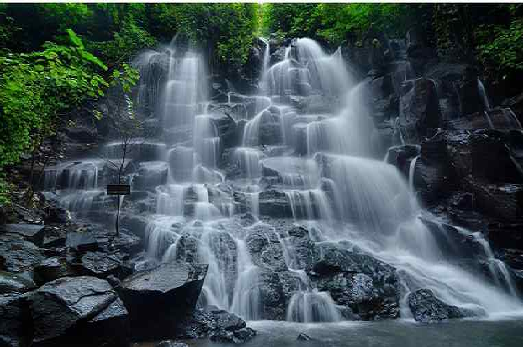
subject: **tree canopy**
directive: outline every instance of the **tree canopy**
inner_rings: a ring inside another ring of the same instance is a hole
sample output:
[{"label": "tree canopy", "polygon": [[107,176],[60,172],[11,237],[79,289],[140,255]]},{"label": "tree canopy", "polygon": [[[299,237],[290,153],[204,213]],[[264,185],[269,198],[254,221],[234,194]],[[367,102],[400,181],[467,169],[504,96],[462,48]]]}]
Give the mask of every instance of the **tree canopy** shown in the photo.
[{"label": "tree canopy", "polygon": [[252,4],[240,3],[218,4],[191,4],[141,3],[121,4],[43,3],[39,4],[0,4],[0,121],[4,125],[0,130],[0,195],[6,186],[2,179],[1,168],[17,163],[21,155],[38,147],[42,140],[53,133],[57,122],[68,112],[86,101],[103,95],[115,76],[114,71],[125,71],[125,66],[140,50],[171,40],[174,35],[182,35],[207,55],[211,69],[228,73],[240,73],[245,67],[255,37],[261,35],[278,39],[297,37],[309,37],[334,47],[341,45],[358,45],[369,32],[383,32],[389,37],[403,38],[409,27],[418,26],[424,30],[428,41],[441,53],[452,51],[448,56],[461,56],[480,66],[493,81],[516,80],[523,74],[523,4],[363,4],[359,3],[339,4]]}]

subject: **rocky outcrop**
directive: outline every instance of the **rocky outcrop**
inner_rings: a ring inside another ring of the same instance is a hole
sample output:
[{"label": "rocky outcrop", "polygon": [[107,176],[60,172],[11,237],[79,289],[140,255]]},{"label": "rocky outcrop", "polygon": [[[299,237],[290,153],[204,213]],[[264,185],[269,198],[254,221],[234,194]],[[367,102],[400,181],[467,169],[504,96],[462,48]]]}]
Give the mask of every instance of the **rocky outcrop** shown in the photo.
[{"label": "rocky outcrop", "polygon": [[208,338],[212,341],[226,343],[242,343],[248,341],[256,335],[256,331],[246,326],[245,321],[236,315],[223,310],[216,310],[206,311],[198,309],[185,318],[176,331],[176,336],[181,339]]},{"label": "rocky outcrop", "polygon": [[178,263],[165,263],[151,270],[142,271],[125,279],[117,289],[121,298],[129,312],[132,337],[140,340],[144,339],[169,338],[179,325],[185,315],[194,309],[203,284],[207,269],[205,265]]},{"label": "rocky outcrop", "polygon": [[28,304],[25,296],[21,295],[11,294],[6,295],[0,294],[0,345],[10,347],[20,347],[29,346],[31,342],[32,328],[31,318]]},{"label": "rocky outcrop", "polygon": [[35,346],[49,346],[84,345],[110,344],[116,346],[126,346],[129,342],[129,323],[127,310],[119,299],[116,293],[106,281],[92,277],[64,277],[46,284],[30,294],[28,298],[34,329],[34,335],[33,342]]},{"label": "rocky outcrop", "polygon": [[450,319],[467,317],[473,315],[473,313],[467,310],[459,308],[459,307],[446,304],[435,296],[431,290],[427,289],[420,289],[411,293],[410,293],[407,299],[409,307],[416,321],[424,323],[432,323]]},{"label": "rocky outcrop", "polygon": [[354,316],[346,318],[370,320],[393,318],[399,317],[399,279],[394,268],[367,255],[350,251],[346,247],[333,243],[323,243],[317,245],[316,257],[312,267],[313,273],[313,280],[317,286],[318,290],[329,292],[333,300],[339,305],[347,307]]},{"label": "rocky outcrop", "polygon": [[442,118],[440,110],[436,86],[434,81],[423,78],[407,81],[403,84],[400,96],[400,110],[399,114],[400,124],[406,140],[412,143],[418,143],[426,136],[432,136],[437,128],[442,126]]}]

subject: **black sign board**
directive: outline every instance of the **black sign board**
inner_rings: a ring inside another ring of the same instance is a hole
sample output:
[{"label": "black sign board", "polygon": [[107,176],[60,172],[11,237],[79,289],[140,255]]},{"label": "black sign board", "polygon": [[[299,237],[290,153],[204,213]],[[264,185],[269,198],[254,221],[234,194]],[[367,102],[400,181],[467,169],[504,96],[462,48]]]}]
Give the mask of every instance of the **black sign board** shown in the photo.
[{"label": "black sign board", "polygon": [[130,195],[130,185],[126,184],[110,184],[108,185],[107,186],[107,194],[110,195]]}]

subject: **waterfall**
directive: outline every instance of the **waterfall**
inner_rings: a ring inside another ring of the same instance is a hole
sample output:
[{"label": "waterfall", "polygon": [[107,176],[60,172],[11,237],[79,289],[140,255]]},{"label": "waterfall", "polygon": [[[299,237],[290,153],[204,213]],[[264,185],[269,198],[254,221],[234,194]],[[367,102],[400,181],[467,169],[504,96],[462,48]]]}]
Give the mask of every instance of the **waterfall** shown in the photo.
[{"label": "waterfall", "polygon": [[[126,179],[133,177],[133,196],[125,201],[147,221],[144,232],[147,259],[158,263],[176,260],[209,264],[199,304],[231,311],[248,320],[266,319],[274,300],[285,307],[278,310],[279,318],[300,322],[336,322],[344,319],[346,305],[319,285],[318,274],[300,260],[305,246],[310,258],[326,242],[348,251],[361,253],[387,263],[396,269],[401,286],[400,315],[408,317],[407,295],[420,288],[428,288],[445,303],[489,314],[519,310],[521,306],[508,269],[493,253],[486,240],[474,231],[456,229],[482,246],[493,283],[486,283],[482,277],[455,264],[453,259],[445,256],[436,232],[425,225],[422,218],[438,221],[419,206],[414,193],[414,174],[419,154],[411,162],[407,179],[386,159],[376,160],[369,141],[375,128],[368,109],[368,82],[357,83],[341,54],[341,49],[329,55],[313,39],[296,39],[280,51],[281,61],[271,65],[269,41],[265,40],[258,95],[242,95],[232,89],[232,81],[226,95],[220,90],[216,98],[210,94],[208,71],[204,57],[195,49],[178,44],[177,38],[169,45],[142,52],[133,63],[141,71],[137,101],[158,123],[158,134],[137,144],[125,166]],[[105,162],[90,158],[60,164],[45,171],[45,191],[56,191],[64,205],[75,211],[106,213],[105,203],[108,198],[101,188],[115,172]],[[110,142],[103,147],[107,158],[119,158],[122,142]],[[300,239],[302,250],[289,229],[297,225],[306,225],[309,234]],[[394,145],[406,144],[397,118],[389,124],[394,130]],[[489,106],[484,88],[478,79],[478,88]],[[404,73],[405,80],[413,73],[407,64]],[[231,114],[220,118],[222,109]]]}]

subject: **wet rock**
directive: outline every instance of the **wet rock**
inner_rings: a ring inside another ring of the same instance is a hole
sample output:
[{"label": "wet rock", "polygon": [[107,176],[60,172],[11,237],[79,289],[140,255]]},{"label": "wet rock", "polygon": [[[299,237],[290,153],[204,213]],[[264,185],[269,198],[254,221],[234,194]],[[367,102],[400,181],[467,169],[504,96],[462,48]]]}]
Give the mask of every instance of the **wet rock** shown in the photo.
[{"label": "wet rock", "polygon": [[455,130],[465,130],[488,129],[506,130],[517,129],[521,129],[521,125],[515,114],[514,114],[510,108],[494,108],[496,109],[486,110],[468,114],[460,118],[447,122],[447,128]]},{"label": "wet rock", "polygon": [[282,143],[282,130],[280,117],[277,113],[273,113],[268,110],[264,112],[260,121],[258,131],[258,145],[276,145]]},{"label": "wet rock", "polygon": [[65,208],[57,206],[51,206],[45,210],[46,214],[44,220],[46,224],[52,224],[54,223],[63,224],[67,223],[71,221],[71,214]]},{"label": "wet rock", "polygon": [[67,231],[60,226],[45,226],[45,234],[43,244],[43,248],[55,248],[64,247],[66,244],[66,237]]},{"label": "wet rock", "polygon": [[422,29],[418,28],[413,28],[408,31],[406,35],[406,52],[408,59],[411,63],[415,72],[418,75],[424,72],[429,62],[436,59],[437,55],[436,51],[432,48],[428,47],[425,41],[425,35]]},{"label": "wet rock", "polygon": [[467,190],[474,192],[478,208],[484,213],[488,215],[500,218],[505,221],[518,221],[523,215],[523,184],[487,184],[479,180],[465,179]]},{"label": "wet rock", "polygon": [[31,318],[28,304],[25,296],[11,294],[9,295],[0,295],[0,345],[10,347],[22,347],[30,345],[32,332],[31,329]]},{"label": "wet rock", "polygon": [[135,339],[160,338],[166,338],[175,331],[177,326],[186,314],[191,312],[195,306],[201,290],[207,269],[206,265],[178,263],[165,263],[151,270],[142,271],[125,279],[118,289],[121,298],[129,311],[132,333]]},{"label": "wet rock", "polygon": [[166,341],[161,341],[161,342],[155,345],[155,347],[189,347],[187,344],[170,340],[164,340]]},{"label": "wet rock", "polygon": [[220,138],[220,143],[223,148],[235,147],[238,143],[237,130],[237,126],[235,121],[231,115],[227,112],[213,112],[211,115],[211,121],[216,126],[217,134]]},{"label": "wet rock", "polygon": [[133,179],[133,189],[141,190],[144,189],[154,189],[156,186],[164,184],[167,182],[168,174],[168,164],[160,161],[154,162],[146,161],[148,162],[141,162],[139,165],[138,171],[136,175]]},{"label": "wet rock", "polygon": [[36,286],[32,279],[26,277],[21,274],[15,274],[7,272],[0,271],[0,294],[17,293],[22,293],[26,292],[35,288]]},{"label": "wet rock", "polygon": [[42,251],[36,246],[32,242],[26,241],[20,236],[11,234],[0,234],[0,270],[16,273],[25,272],[32,272],[34,266],[40,263],[45,257]]},{"label": "wet rock", "polygon": [[40,285],[50,282],[59,278],[67,276],[73,274],[68,270],[65,258],[52,257],[44,260],[34,267],[34,277],[36,282]]},{"label": "wet rock", "polygon": [[276,271],[283,271],[287,270],[287,265],[286,267],[282,246],[279,241],[278,234],[269,228],[259,227],[249,231],[249,233],[246,237],[245,241],[253,262],[255,265]]},{"label": "wet rock", "polygon": [[223,310],[217,310],[205,311],[197,309],[186,317],[180,325],[176,333],[178,338],[198,338],[209,337],[212,341],[234,343],[243,343],[254,337],[257,333],[252,329],[247,327],[244,320],[233,314]]},{"label": "wet rock", "polygon": [[472,313],[456,306],[448,305],[436,297],[430,289],[418,289],[417,291],[410,293],[407,300],[410,308],[415,320],[424,323],[432,323],[445,320],[470,316]]},{"label": "wet rock", "polygon": [[[158,142],[151,142],[138,140],[138,141],[129,143],[127,146],[127,150],[126,157],[133,160],[142,161],[149,161],[162,160],[161,155],[165,152],[166,144]],[[105,145],[103,150],[105,155],[109,158],[123,158],[123,151],[124,145],[120,142],[113,142]]]},{"label": "wet rock", "polygon": [[292,217],[292,211],[287,197],[285,192],[276,190],[265,190],[259,194],[259,213],[262,215],[278,218],[287,218]]},{"label": "wet rock", "polygon": [[304,333],[300,333],[297,337],[296,340],[301,341],[310,341],[311,339],[312,338],[308,335]]},{"label": "wet rock", "polygon": [[411,161],[420,153],[420,147],[415,145],[404,145],[400,146],[394,146],[388,149],[387,162],[395,166],[408,178],[409,174],[409,170]]},{"label": "wet rock", "polygon": [[406,140],[413,143],[418,143],[426,136],[432,136],[434,129],[438,128],[442,126],[442,117],[438,106],[439,104],[436,87],[434,81],[423,78],[407,81],[403,84],[400,96],[400,124]]},{"label": "wet rock", "polygon": [[282,241],[287,245],[288,255],[290,262],[290,267],[294,269],[311,269],[316,250],[315,246],[309,235],[309,231],[303,227],[294,227],[287,232],[289,236]]},{"label": "wet rock", "polygon": [[28,224],[21,223],[19,224],[7,224],[2,227],[4,230],[6,232],[18,235],[24,238],[23,239],[31,242],[38,246],[42,246],[44,239],[44,225]]},{"label": "wet rock", "polygon": [[264,269],[258,272],[258,284],[261,310],[261,319],[278,320],[286,320],[286,311],[293,294],[300,289],[300,279],[296,273],[288,271],[275,272]]},{"label": "wet rock", "polygon": [[399,280],[394,268],[368,255],[353,252],[348,250],[346,246],[341,246],[331,243],[324,243],[317,246],[317,258],[312,268],[314,272],[312,276],[319,290],[329,292],[333,300],[339,305],[345,306],[351,310],[349,316],[356,315],[364,320],[370,320],[396,318],[399,316]]},{"label": "wet rock", "polygon": [[66,245],[67,247],[74,250],[78,252],[95,251],[98,249],[98,244],[94,234],[89,232],[67,232]]},{"label": "wet rock", "polygon": [[486,93],[481,83],[478,78],[478,70],[470,66],[465,69],[459,90],[461,110],[461,115],[466,115],[477,112],[482,112],[489,109],[488,99],[486,101]]},{"label": "wet rock", "polygon": [[510,107],[514,112],[516,116],[520,123],[523,122],[523,93],[520,93],[520,94],[505,100],[502,102],[502,106],[506,107]]},{"label": "wet rock", "polygon": [[121,258],[118,254],[109,254],[101,252],[86,252],[81,258],[82,273],[100,278],[105,278],[111,275],[118,276],[122,275],[120,267],[121,267],[123,262]]},{"label": "wet rock", "polygon": [[129,331],[128,326],[127,311],[107,281],[82,275],[81,277],[64,277],[48,283],[33,292],[28,298],[34,325],[34,346],[60,346],[69,344],[82,345],[94,345],[98,343],[113,343],[117,346],[121,346],[128,342]]},{"label": "wet rock", "polygon": [[97,128],[90,128],[86,126],[77,126],[75,127],[66,127],[66,134],[68,137],[76,142],[85,143],[92,143],[97,141]]}]

